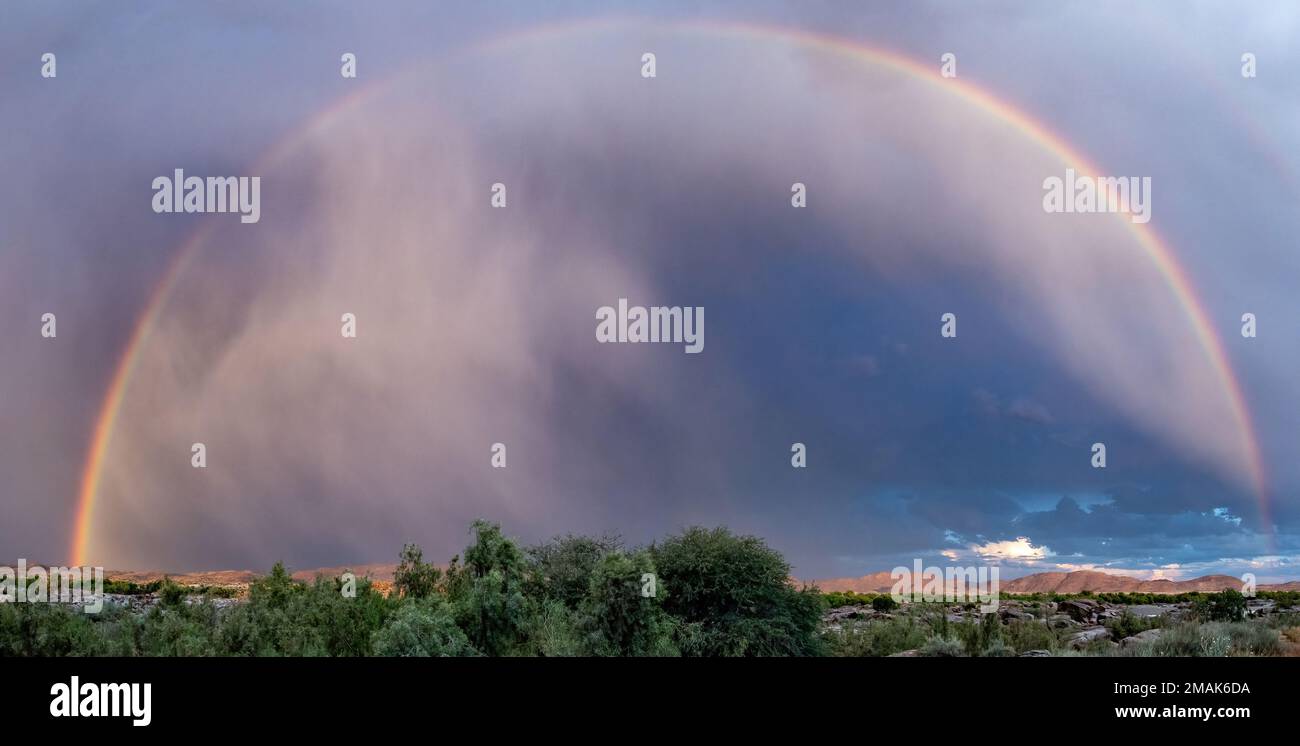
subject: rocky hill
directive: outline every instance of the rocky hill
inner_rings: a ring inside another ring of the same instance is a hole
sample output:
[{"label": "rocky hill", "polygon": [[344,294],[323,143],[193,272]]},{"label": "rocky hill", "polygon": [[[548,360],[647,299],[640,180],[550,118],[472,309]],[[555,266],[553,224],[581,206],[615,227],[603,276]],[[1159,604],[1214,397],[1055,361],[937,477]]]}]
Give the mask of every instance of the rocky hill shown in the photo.
[{"label": "rocky hill", "polygon": [[[1238,578],[1226,575],[1209,575],[1181,581],[1167,580],[1142,580],[1126,576],[1093,571],[1037,573],[1000,582],[1000,592],[1005,593],[1043,593],[1120,592],[1173,594],[1196,591],[1214,592],[1230,588],[1240,590],[1243,582]],[[889,572],[879,572],[854,578],[840,578],[810,581],[824,591],[850,591],[860,593],[876,593],[889,592],[894,583]],[[1279,584],[1258,585],[1259,590],[1300,590],[1300,580]]]}]

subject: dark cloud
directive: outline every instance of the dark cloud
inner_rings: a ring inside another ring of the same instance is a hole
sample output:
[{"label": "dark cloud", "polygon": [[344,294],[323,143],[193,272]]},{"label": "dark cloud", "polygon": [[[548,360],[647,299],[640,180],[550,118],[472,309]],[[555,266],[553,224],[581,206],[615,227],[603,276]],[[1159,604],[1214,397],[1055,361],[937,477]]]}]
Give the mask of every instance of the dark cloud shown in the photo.
[{"label": "dark cloud", "polygon": [[[1296,227],[1279,152],[1266,142],[1232,137],[1239,96],[1270,137],[1295,137],[1263,125],[1296,110],[1267,77],[1256,92],[1205,103],[1199,80],[1163,66],[1130,66],[1150,24],[1113,32],[1119,10],[896,8],[798,10],[803,25],[892,44],[924,60],[955,48],[963,75],[1022,103],[1119,172],[1156,175],[1156,221],[1191,268],[1244,382],[1274,477],[1274,518],[1283,532],[1270,549],[1257,499],[1235,473],[1241,441],[1223,412],[1222,391],[1162,278],[1138,259],[1123,226],[1057,228],[1032,214],[1042,174],[1058,165],[1013,130],[932,88],[775,39],[740,41],[645,29],[509,44],[492,54],[451,55],[452,45],[498,34],[501,10],[405,17],[347,12],[341,3],[300,22],[297,14],[220,5],[195,19],[169,7],[109,19],[93,38],[45,11],[30,11],[22,45],[4,44],[4,120],[18,123],[0,149],[12,177],[0,183],[0,309],[18,332],[0,373],[2,421],[0,550],[23,557],[64,559],[81,466],[101,400],[132,328],[195,219],[147,213],[149,179],[174,167],[241,173],[344,92],[334,64],[343,45],[359,45],[365,82],[389,78],[434,47],[436,60],[314,129],[266,168],[265,221],[252,229],[219,223],[171,297],[139,363],[115,438],[94,542],[109,562],[178,568],[258,566],[282,558],[301,566],[385,560],[403,540],[419,539],[433,557],[456,552],[472,517],[489,516],[529,541],[564,531],[617,531],[640,542],[691,523],[723,523],[770,538],[806,577],[885,569],[913,557],[1025,537],[1063,562],[1137,568],[1214,563],[1296,551],[1294,440],[1293,351],[1281,342],[1297,265],[1282,249]],[[594,345],[592,310],[619,299],[706,307],[706,352]],[[63,50],[57,83],[21,74],[49,41]],[[359,309],[364,331],[355,350],[338,349],[335,324],[342,307]],[[642,82],[627,65],[650,42],[661,54],[661,78]],[[1244,304],[1261,312],[1262,337],[1243,349],[1234,322]],[[783,23],[797,10],[780,3],[718,12]],[[61,312],[57,345],[24,332],[48,308]],[[485,212],[485,184],[507,181],[512,205],[504,215]],[[201,475],[188,467],[188,443],[206,438],[214,466]],[[487,443],[510,443],[507,472],[487,472]],[[939,312],[959,309],[959,340],[938,337]],[[792,211],[787,190],[795,179],[809,184],[810,208]],[[1091,469],[1088,447],[1100,439],[1109,447],[1108,469]],[[793,441],[808,444],[809,469],[789,467]],[[1026,507],[1046,494],[1058,499],[1047,511]],[[530,20],[589,11],[575,4]],[[1096,80],[1133,81],[1118,94]],[[1269,36],[1259,48],[1289,60]]]}]

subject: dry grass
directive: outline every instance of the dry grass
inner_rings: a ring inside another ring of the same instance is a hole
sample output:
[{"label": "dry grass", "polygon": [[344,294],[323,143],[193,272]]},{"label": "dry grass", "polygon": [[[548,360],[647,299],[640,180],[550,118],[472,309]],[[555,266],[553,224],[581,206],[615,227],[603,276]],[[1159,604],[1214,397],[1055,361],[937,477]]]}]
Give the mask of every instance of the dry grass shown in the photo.
[{"label": "dry grass", "polygon": [[1290,627],[1281,630],[1281,655],[1287,657],[1300,657],[1300,627]]}]

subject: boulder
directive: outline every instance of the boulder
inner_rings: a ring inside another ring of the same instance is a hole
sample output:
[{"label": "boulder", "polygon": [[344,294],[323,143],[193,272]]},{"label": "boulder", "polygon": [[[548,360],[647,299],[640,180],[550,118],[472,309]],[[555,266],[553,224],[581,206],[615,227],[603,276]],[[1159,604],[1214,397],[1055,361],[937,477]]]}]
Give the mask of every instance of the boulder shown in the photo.
[{"label": "boulder", "polygon": [[1056,614],[1049,618],[1048,622],[1050,627],[1054,629],[1063,629],[1078,626],[1078,623],[1073,620],[1070,616],[1063,614]]},{"label": "boulder", "polygon": [[1139,604],[1137,605],[1129,606],[1127,610],[1135,616],[1149,618],[1168,615],[1177,609],[1173,604]]},{"label": "boulder", "polygon": [[1161,636],[1163,630],[1159,628],[1153,628],[1123,639],[1120,644],[1122,647],[1127,648],[1137,645],[1153,641]]},{"label": "boulder", "polygon": [[1076,621],[1084,623],[1093,621],[1100,608],[1099,604],[1093,601],[1085,599],[1073,599],[1058,603],[1058,611],[1062,613],[1066,614]]},{"label": "boulder", "polygon": [[1109,629],[1099,626],[1082,629],[1071,636],[1067,642],[1068,645],[1075,648],[1081,648],[1085,647],[1090,643],[1097,640],[1108,639],[1110,635]]},{"label": "boulder", "polygon": [[1259,616],[1268,614],[1274,611],[1276,604],[1272,600],[1256,599],[1251,599],[1247,600],[1246,616]]},{"label": "boulder", "polygon": [[1003,622],[1009,622],[1014,620],[1027,621],[1031,621],[1036,618],[1033,614],[1016,607],[1005,606],[1000,608],[998,612]]}]

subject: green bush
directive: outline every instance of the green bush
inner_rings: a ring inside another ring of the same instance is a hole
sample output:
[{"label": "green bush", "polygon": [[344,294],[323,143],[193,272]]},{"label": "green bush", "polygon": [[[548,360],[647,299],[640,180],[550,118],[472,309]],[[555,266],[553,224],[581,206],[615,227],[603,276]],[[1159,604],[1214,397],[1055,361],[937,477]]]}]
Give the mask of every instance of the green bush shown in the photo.
[{"label": "green bush", "polygon": [[1194,622],[1186,622],[1165,629],[1164,633],[1153,641],[1144,645],[1139,654],[1153,656],[1176,657],[1270,656],[1279,654],[1282,648],[1278,631],[1262,624],[1243,622],[1213,622],[1201,624]]},{"label": "green bush", "polygon": [[416,599],[429,597],[437,591],[441,578],[441,570],[434,565],[424,562],[421,549],[415,544],[405,544],[399,558],[399,563],[394,572],[393,589],[395,594]]},{"label": "green bush", "polygon": [[1244,620],[1246,609],[1246,599],[1239,591],[1227,589],[1209,597],[1197,605],[1196,609],[1200,617],[1205,620],[1234,622]]},{"label": "green bush", "polygon": [[858,593],[851,591],[822,592],[822,597],[826,606],[830,608],[836,608],[848,606],[863,606],[870,605],[881,594],[871,593]]},{"label": "green bush", "polygon": [[1050,628],[1045,622],[1037,620],[1012,620],[1007,626],[1005,632],[1006,641],[1018,654],[1033,650],[1056,650],[1060,644],[1056,631]]},{"label": "green bush", "polygon": [[909,650],[919,649],[924,645],[930,634],[929,627],[910,615],[901,615],[894,618],[844,624],[840,630],[828,632],[824,637],[829,655],[842,657],[882,657]]},{"label": "green bush", "polygon": [[129,656],[136,654],[136,638],[139,622],[135,615],[113,604],[106,604],[100,614],[86,614],[69,606],[43,603],[0,603],[0,656],[47,657]]},{"label": "green bush", "polygon": [[[1173,625],[1147,644],[1119,649],[1105,639],[1081,651],[1061,649],[1062,632],[1039,620],[1013,620],[1004,626],[994,614],[949,618],[951,604],[921,603],[898,607],[888,595],[796,589],[783,556],[755,537],[733,535],[725,529],[691,528],[640,551],[622,550],[617,538],[565,536],[523,551],[494,524],[478,520],[463,558],[453,557],[445,572],[425,561],[417,544],[404,545],[390,597],[378,592],[367,577],[353,581],[320,577],[309,583],[295,581],[281,563],[248,586],[246,599],[230,604],[212,601],[233,589],[179,585],[169,578],[143,584],[108,581],[117,592],[158,599],[145,613],[110,603],[97,615],[62,604],[0,604],[0,656],[236,656],[651,655],[792,655],[885,656],[913,649],[930,656],[1008,656],[1040,648],[1066,655],[1262,656],[1282,654],[1280,630],[1300,626],[1300,612],[1287,610],[1298,598],[1293,591],[1263,591],[1280,609],[1262,618],[1245,620],[1246,599],[1235,591],[1157,596],[1150,594],[1097,594],[1107,603],[1187,602],[1202,619]],[[888,618],[845,620],[835,629],[824,629],[821,616],[827,606],[870,606],[878,612],[894,612]],[[1106,623],[1113,641],[1165,624],[1163,617],[1143,618],[1127,613]],[[1035,614],[1048,615],[1046,600],[1070,598],[1059,594],[1030,594],[1020,597]],[[642,594],[645,577],[654,576],[655,594]]]},{"label": "green bush", "polygon": [[728,656],[757,656],[816,655],[822,651],[819,630],[823,603],[816,589],[796,590],[790,581],[790,567],[783,557],[754,536],[735,536],[723,527],[711,530],[695,527],[651,547],[650,552],[661,583],[670,590],[663,608],[680,621],[678,646],[684,655]]},{"label": "green bush", "polygon": [[524,594],[524,557],[515,542],[502,534],[499,525],[483,521],[475,521],[471,527],[476,539],[464,552],[464,567],[456,569],[454,563],[448,571],[457,573],[447,581],[450,599],[455,609],[457,622],[465,632],[475,649],[487,655],[494,656],[513,654],[524,641],[524,628],[527,621],[528,607]]},{"label": "green bush", "polygon": [[1257,596],[1262,599],[1272,600],[1281,608],[1293,608],[1300,604],[1300,591],[1258,591]]},{"label": "green bush", "polygon": [[225,613],[220,625],[220,646],[225,654],[244,656],[358,656],[370,654],[373,633],[384,625],[398,601],[386,599],[374,590],[368,578],[356,579],[355,597],[344,596],[341,579],[318,577],[311,585],[292,580],[281,563],[276,563],[270,574],[250,584],[247,602],[233,607]]},{"label": "green bush", "polygon": [[1015,657],[1018,653],[1011,645],[1001,640],[995,640],[986,647],[981,653],[981,657]]},{"label": "green bush", "polygon": [[932,636],[920,648],[919,654],[923,657],[962,657],[965,653],[965,646],[962,641],[949,637]]},{"label": "green bush", "polygon": [[[587,595],[581,604],[581,628],[586,634],[588,650],[598,655],[613,656],[660,656],[673,655],[677,652],[672,639],[673,623],[662,607],[668,592],[663,583],[657,582],[653,560],[649,552],[643,551],[629,555],[618,551],[605,555],[592,574]],[[654,585],[654,594],[647,596],[647,592],[646,577]]]},{"label": "green bush", "polygon": [[476,654],[467,637],[457,624],[451,606],[439,596],[433,595],[426,598],[413,599],[404,603],[380,630],[374,633],[371,645],[374,655],[393,657],[456,657],[471,656]]},{"label": "green bush", "polygon": [[104,592],[108,594],[125,595],[148,595],[157,592],[162,584],[161,580],[144,583],[136,583],[132,581],[117,580],[107,577],[104,584]]},{"label": "green bush", "polygon": [[533,601],[525,625],[525,633],[526,645],[521,652],[526,655],[545,657],[574,657],[588,654],[583,644],[582,634],[578,631],[574,612],[563,601],[556,599],[548,599],[540,601]]},{"label": "green bush", "polygon": [[221,629],[221,645],[228,654],[243,656],[321,656],[327,654],[323,631],[309,620],[295,617],[292,612],[299,606],[297,599],[307,591],[305,584],[295,582],[281,563],[276,563],[269,574],[249,584],[249,601],[230,610]]},{"label": "green bush", "polygon": [[571,609],[576,609],[588,593],[592,576],[600,562],[609,554],[622,548],[618,537],[595,537],[567,535],[530,548],[526,551],[527,561],[527,586],[526,593],[530,598],[559,600]]},{"label": "green bush", "polygon": [[1138,633],[1163,626],[1165,621],[1163,617],[1140,617],[1125,609],[1119,618],[1108,620],[1105,624],[1111,635],[1112,640],[1119,642],[1125,638],[1134,636]]}]

